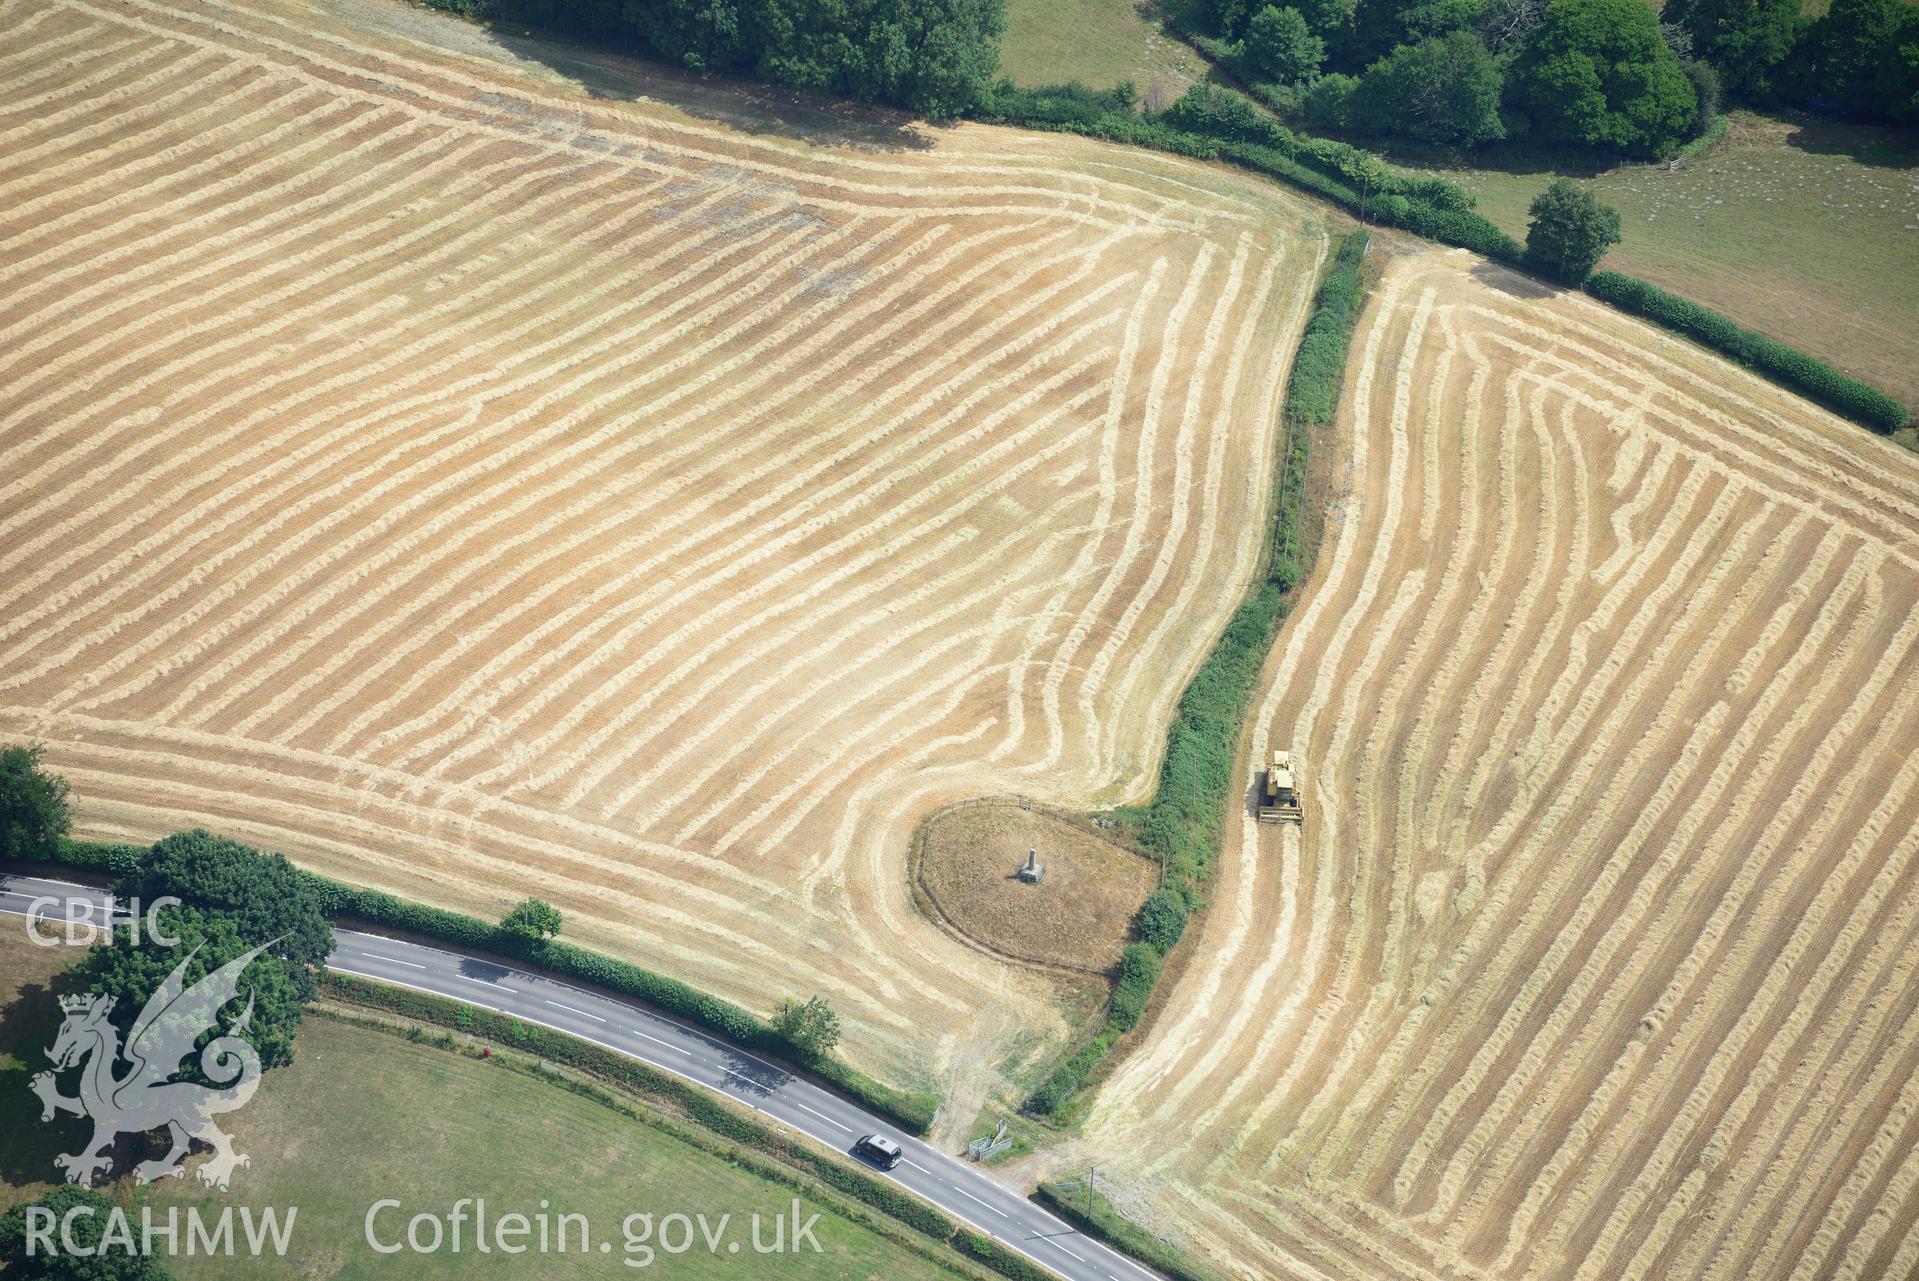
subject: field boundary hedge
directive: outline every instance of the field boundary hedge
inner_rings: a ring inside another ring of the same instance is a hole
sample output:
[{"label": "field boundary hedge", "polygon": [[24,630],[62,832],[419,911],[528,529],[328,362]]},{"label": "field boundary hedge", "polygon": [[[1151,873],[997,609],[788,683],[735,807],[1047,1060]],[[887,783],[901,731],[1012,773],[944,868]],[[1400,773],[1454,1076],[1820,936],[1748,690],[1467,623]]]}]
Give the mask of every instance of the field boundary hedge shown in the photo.
[{"label": "field boundary hedge", "polygon": [[1246,110],[1180,111],[1180,103],[1153,118],[1143,118],[1130,107],[1077,83],[1024,89],[1003,81],[972,114],[972,119],[1042,131],[1069,132],[1205,160],[1222,160],[1254,173],[1300,187],[1366,220],[1401,228],[1521,268],[1525,261],[1523,246],[1473,209],[1463,189],[1439,179],[1414,179],[1395,172],[1373,153],[1338,141],[1302,135],[1252,111],[1248,100],[1202,88],[1205,101],[1237,99]]},{"label": "field boundary hedge", "polygon": [[1668,160],[1669,167],[1694,158],[1710,150],[1725,138],[1729,132],[1730,120],[1726,114],[1720,113],[1712,116],[1698,136],[1680,146]]},{"label": "field boundary hedge", "polygon": [[[1250,99],[1232,90],[1218,96],[1236,99],[1246,110],[1192,128],[1163,122],[1174,110],[1143,118],[1127,100],[1074,83],[1024,88],[1007,79],[985,89],[964,117],[1039,131],[1064,132],[1212,161],[1223,161],[1330,201],[1365,222],[1396,227],[1431,240],[1468,250],[1532,275],[1523,245],[1473,208],[1474,200],[1464,189],[1442,179],[1416,179],[1392,170],[1376,153],[1340,141],[1299,133],[1252,111]],[[1879,390],[1841,373],[1814,356],[1744,329],[1696,304],[1669,294],[1664,297],[1724,322],[1746,339],[1730,347],[1674,324],[1668,324],[1796,392],[1874,430],[1890,432],[1907,422],[1907,409]],[[554,26],[549,15],[521,20],[630,54],[636,51],[588,21]],[[1728,120],[1722,113],[1711,120],[1700,137],[1682,147],[1674,158],[1694,157],[1724,139]],[[418,0],[483,24],[489,0]],[[1223,65],[1217,43],[1180,28],[1181,37],[1216,65]],[[1589,289],[1593,296],[1663,324],[1668,322]],[[1749,356],[1755,341],[1767,345],[1769,355]],[[1843,382],[1870,395],[1832,391]],[[1217,92],[1201,84],[1202,97]]]},{"label": "field boundary hedge", "polygon": [[1584,290],[1594,298],[1694,340],[1857,423],[1887,435],[1907,424],[1907,408],[1881,391],[1800,350],[1739,325],[1723,315],[1638,278],[1614,272],[1597,272],[1586,280]]},{"label": "field boundary hedge", "polygon": [[1023,1104],[1028,1112],[1066,1121],[1063,1111],[1125,1033],[1141,1020],[1161,973],[1161,960],[1182,937],[1187,916],[1206,905],[1206,889],[1236,786],[1236,759],[1246,708],[1278,628],[1290,610],[1293,590],[1311,568],[1299,536],[1313,429],[1331,421],[1339,399],[1346,354],[1361,295],[1360,266],[1370,241],[1362,230],[1344,239],[1322,281],[1291,365],[1282,417],[1286,438],[1279,455],[1267,569],[1250,599],[1239,608],[1179,699],[1154,797],[1143,811],[1127,816],[1141,845],[1161,859],[1164,886],[1143,905],[1136,925],[1143,941],[1129,946],[1109,1004],[1088,1040],[1067,1054]]},{"label": "field boundary hedge", "polygon": [[680,1115],[701,1128],[798,1171],[1013,1281],[1055,1281],[1053,1273],[975,1233],[937,1208],[893,1184],[825,1156],[780,1131],[747,1117],[709,1091],[644,1063],[579,1038],[450,999],[330,971],[322,981],[322,993],[340,1001],[420,1024],[428,1024],[491,1042],[597,1078]]},{"label": "field boundary hedge", "polygon": [[[1362,220],[1396,227],[1437,242],[1463,248],[1517,270],[1535,275],[1521,244],[1472,208],[1465,190],[1441,179],[1411,179],[1390,169],[1376,154],[1346,143],[1300,134],[1247,110],[1181,111],[1179,102],[1156,118],[1143,119],[1107,96],[1075,84],[1021,90],[1003,83],[975,114],[977,119],[1038,130],[1069,132],[1206,160],[1224,161],[1332,202]],[[1591,296],[1692,338],[1846,418],[1883,434],[1897,430],[1908,422],[1908,409],[1889,395],[1788,344],[1744,328],[1716,312],[1633,277],[1601,271],[1585,287]],[[1728,123],[1723,115],[1714,118],[1700,138],[1682,148],[1677,158],[1696,156],[1724,139]]]},{"label": "field boundary hedge", "polygon": [[1121,1215],[1096,1188],[1092,1193],[1090,1214],[1083,1181],[1075,1191],[1067,1182],[1042,1181],[1038,1185],[1033,1199],[1082,1231],[1177,1281],[1221,1281],[1216,1274],[1196,1263],[1182,1250]]},{"label": "field boundary hedge", "polygon": [[[505,932],[492,923],[460,913],[407,901],[380,891],[355,887],[303,870],[302,875],[313,885],[328,918],[349,918],[384,928],[427,937],[467,949],[505,956],[562,976],[599,986],[715,1033],[739,1045],[781,1058],[791,1058],[791,1048],[766,1019],[681,981],[576,945],[556,940],[533,942]],[[837,1059],[822,1057],[803,1062],[799,1067],[919,1136],[931,1130],[940,1102],[933,1095],[903,1091],[878,1082]],[[118,878],[134,870],[145,847],[61,840],[57,862],[61,866]]]}]

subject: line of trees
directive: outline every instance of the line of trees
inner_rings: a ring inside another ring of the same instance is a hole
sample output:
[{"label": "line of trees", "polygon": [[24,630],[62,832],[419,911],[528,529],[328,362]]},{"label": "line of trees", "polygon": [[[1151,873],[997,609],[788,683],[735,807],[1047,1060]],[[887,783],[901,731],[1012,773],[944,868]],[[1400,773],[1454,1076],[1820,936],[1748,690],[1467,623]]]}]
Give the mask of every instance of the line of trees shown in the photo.
[{"label": "line of trees", "polygon": [[1508,138],[1587,148],[1605,155],[1662,159],[1707,130],[1719,112],[1723,93],[1760,105],[1787,103],[1872,119],[1919,123],[1919,8],[1894,0],[1836,0],[1823,18],[1805,18],[1797,0],[1672,0],[1660,16],[1643,0],[1274,0],[1204,0],[1214,34],[1197,38],[1203,49],[1234,68],[1269,106],[1322,128],[1349,129],[1467,147]]},{"label": "line of trees", "polygon": [[488,21],[522,23],[628,45],[690,69],[744,75],[808,91],[903,107],[932,119],[949,119],[971,110],[992,82],[998,61],[997,42],[1004,25],[1004,0],[425,0],[433,6]]},{"label": "line of trees", "polygon": [[1698,58],[1716,69],[1730,95],[1757,105],[1790,104],[1872,120],[1919,125],[1919,9],[1900,0],[1834,0],[1826,14],[1815,19],[1802,14],[1800,0],[1670,0],[1663,13],[1668,32]]}]

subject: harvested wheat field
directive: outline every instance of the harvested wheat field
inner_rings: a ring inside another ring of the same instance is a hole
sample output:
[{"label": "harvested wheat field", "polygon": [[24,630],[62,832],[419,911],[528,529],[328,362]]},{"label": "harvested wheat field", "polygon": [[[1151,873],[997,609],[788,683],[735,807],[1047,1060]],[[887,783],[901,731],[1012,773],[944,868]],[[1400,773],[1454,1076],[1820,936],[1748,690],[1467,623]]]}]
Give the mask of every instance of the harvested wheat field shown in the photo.
[{"label": "harvested wheat field", "polygon": [[1246,1275],[1298,1279],[1746,1280],[1919,1276],[1919,506],[1919,461],[1715,359],[1574,295],[1555,295],[1457,252],[1410,251],[1388,264],[1356,337],[1340,427],[1344,486],[1311,585],[1271,656],[1241,760],[1291,746],[1307,761],[1304,829],[1232,824],[1216,901],[1192,960],[1146,1040],[1105,1086],[1090,1128],[1103,1170],[1126,1171],[1146,1204]]},{"label": "harvested wheat field", "polygon": [[889,145],[732,126],[675,106],[670,77],[628,102],[601,96],[302,8],[165,0],[10,0],[0,70],[0,646],[0,736],[42,738],[79,797],[79,835],[140,838],[203,823],[346,879],[485,914],[531,892],[563,908],[569,933],[763,1010],[789,993],[825,994],[846,1017],[850,1055],[897,1078],[941,1078],[972,1015],[1056,1029],[1042,984],[951,940],[913,912],[905,867],[915,820],[955,797],[1012,791],[1082,807],[1144,791],[1173,698],[1255,570],[1280,389],[1324,240],[1300,204],[1227,173],[1119,148],[977,127],[874,129]]}]

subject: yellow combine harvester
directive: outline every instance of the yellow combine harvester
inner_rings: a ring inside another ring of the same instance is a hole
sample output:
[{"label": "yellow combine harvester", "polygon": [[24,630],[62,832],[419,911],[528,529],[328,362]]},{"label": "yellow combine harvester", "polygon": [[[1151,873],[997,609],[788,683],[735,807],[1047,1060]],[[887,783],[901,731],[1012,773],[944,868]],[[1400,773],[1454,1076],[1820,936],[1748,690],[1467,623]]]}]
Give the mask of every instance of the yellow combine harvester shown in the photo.
[{"label": "yellow combine harvester", "polygon": [[1263,822],[1276,822],[1287,821],[1303,825],[1303,814],[1299,798],[1297,780],[1291,752],[1275,750],[1272,755],[1272,761],[1263,781],[1257,813],[1258,819]]}]

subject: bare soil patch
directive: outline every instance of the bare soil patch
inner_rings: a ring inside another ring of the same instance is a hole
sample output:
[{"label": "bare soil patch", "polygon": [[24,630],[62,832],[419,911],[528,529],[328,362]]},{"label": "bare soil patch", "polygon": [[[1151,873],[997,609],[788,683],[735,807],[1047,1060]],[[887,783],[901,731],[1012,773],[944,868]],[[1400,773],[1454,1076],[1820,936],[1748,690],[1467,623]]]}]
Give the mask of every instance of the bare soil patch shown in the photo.
[{"label": "bare soil patch", "polygon": [[[962,804],[931,816],[920,833],[916,877],[938,920],[993,953],[1044,965],[1102,972],[1115,965],[1130,935],[1132,916],[1158,884],[1158,868],[1152,861],[1067,820],[1008,801]],[[1045,873],[1039,884],[1026,884],[1015,874],[1033,849]]]}]

